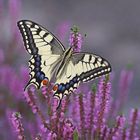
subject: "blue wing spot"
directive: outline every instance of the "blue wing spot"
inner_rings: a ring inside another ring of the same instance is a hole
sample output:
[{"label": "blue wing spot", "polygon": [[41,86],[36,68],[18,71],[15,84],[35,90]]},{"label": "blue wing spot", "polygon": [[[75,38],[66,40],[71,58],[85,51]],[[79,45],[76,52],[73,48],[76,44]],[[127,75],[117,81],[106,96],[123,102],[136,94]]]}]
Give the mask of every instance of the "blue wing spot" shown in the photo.
[{"label": "blue wing spot", "polygon": [[[42,73],[40,76],[40,80],[43,80],[45,77],[46,76]],[[48,78],[47,77],[47,79],[48,79]]]},{"label": "blue wing spot", "polygon": [[58,89],[60,92],[63,86],[60,84],[58,88]]},{"label": "blue wing spot", "polygon": [[39,62],[35,62],[36,67],[37,66],[40,66],[41,63]]},{"label": "blue wing spot", "polygon": [[72,85],[73,87],[74,83],[71,79],[70,84],[71,87]]},{"label": "blue wing spot", "polygon": [[41,77],[40,76],[40,72],[37,72],[36,75],[37,78]]},{"label": "blue wing spot", "polygon": [[36,61],[40,61],[42,59],[38,56],[36,57],[35,58]]},{"label": "blue wing spot", "polygon": [[65,86],[62,86],[61,90],[62,94],[65,90]]},{"label": "blue wing spot", "polygon": [[69,89],[70,86],[67,82],[66,87],[66,89]]},{"label": "blue wing spot", "polygon": [[38,50],[35,48],[35,44],[34,43],[30,43],[30,46],[32,50]]},{"label": "blue wing spot", "polygon": [[40,68],[37,67],[33,70],[36,72],[38,72]]},{"label": "blue wing spot", "polygon": [[[39,49],[32,48],[32,54],[37,54],[38,50]],[[33,46],[32,45],[32,47],[33,47]]]},{"label": "blue wing spot", "polygon": [[77,77],[74,77],[73,80],[75,82],[77,82]]}]

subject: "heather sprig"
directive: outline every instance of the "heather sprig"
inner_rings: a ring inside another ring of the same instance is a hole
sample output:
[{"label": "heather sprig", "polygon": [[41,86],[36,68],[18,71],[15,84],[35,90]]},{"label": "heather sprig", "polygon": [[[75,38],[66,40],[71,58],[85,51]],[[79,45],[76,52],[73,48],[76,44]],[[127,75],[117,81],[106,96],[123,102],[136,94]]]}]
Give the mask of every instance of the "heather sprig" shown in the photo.
[{"label": "heather sprig", "polygon": [[80,52],[82,44],[82,37],[80,33],[79,34],[79,30],[77,26],[73,26],[75,27],[71,28],[71,31],[69,41],[70,46],[73,48],[74,52]]},{"label": "heather sprig", "polygon": [[113,127],[111,132],[108,137],[110,139],[115,139],[113,140],[117,139],[121,139],[123,137],[123,133],[124,131],[126,118],[122,115],[116,117],[116,121],[114,127]]},{"label": "heather sprig", "polygon": [[14,112],[11,117],[11,120],[14,128],[13,131],[16,131],[18,140],[25,140],[24,131],[23,124],[22,126],[21,120],[22,118],[20,113],[18,112]]},{"label": "heather sprig", "polygon": [[138,109],[132,109],[130,115],[130,124],[129,133],[128,131],[127,135],[129,139],[133,139],[136,138],[134,139],[138,138],[138,136],[136,132],[137,131],[137,127],[139,123],[138,121],[139,115]]},{"label": "heather sprig", "polygon": [[94,120],[95,106],[96,102],[95,99],[96,95],[95,97],[96,91],[93,90],[93,92],[90,92],[90,101],[89,112],[88,117],[90,118],[86,121],[90,121],[87,123],[89,123],[88,130],[88,139],[91,139],[92,134],[94,127],[94,122],[95,124]]},{"label": "heather sprig", "polygon": [[122,111],[124,106],[127,99],[128,93],[129,93],[129,89],[131,85],[131,83],[133,79],[133,71],[130,69],[125,69],[121,71],[120,79],[119,84],[119,89],[118,87],[119,91],[118,96],[118,100],[116,100],[116,113],[118,110],[121,114],[121,110]]},{"label": "heather sprig", "polygon": [[29,90],[24,92],[24,95],[26,100],[28,104],[31,108],[33,113],[38,115],[42,123],[42,125],[40,126],[42,130],[42,131],[46,132],[48,128],[49,129],[50,129],[48,124],[47,123],[45,118],[41,110],[37,104],[36,102],[36,98],[34,94],[36,94],[33,92],[35,92],[34,88],[30,88]]},{"label": "heather sprig", "polygon": [[80,117],[80,121],[81,135],[81,139],[84,140],[85,138],[85,115],[84,106],[83,99],[83,95],[81,95],[83,94],[79,95],[79,109],[80,113],[79,111]]},{"label": "heather sprig", "polygon": [[111,85],[107,76],[105,79],[101,79],[99,83],[98,92],[96,100],[96,124],[97,130],[96,128],[97,137],[101,135],[100,134],[102,133],[102,128],[104,128],[106,120],[106,118],[110,108],[109,109],[111,97],[110,94]]}]

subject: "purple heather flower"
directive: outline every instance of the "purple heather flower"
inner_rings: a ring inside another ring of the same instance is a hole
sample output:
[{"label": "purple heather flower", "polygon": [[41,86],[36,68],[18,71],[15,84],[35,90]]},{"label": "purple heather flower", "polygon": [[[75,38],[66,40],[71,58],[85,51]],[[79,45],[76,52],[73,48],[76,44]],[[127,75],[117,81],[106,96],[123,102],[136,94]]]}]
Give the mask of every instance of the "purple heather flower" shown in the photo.
[{"label": "purple heather flower", "polygon": [[127,92],[128,91],[128,87],[129,87],[132,81],[133,77],[133,72],[129,70],[122,70],[121,72],[121,76],[119,84],[120,88],[120,90],[121,88],[123,92]]},{"label": "purple heather flower", "polygon": [[46,140],[57,140],[57,135],[53,132],[51,131],[48,135]]},{"label": "purple heather flower", "polygon": [[26,86],[24,85],[28,82],[29,78],[29,73],[28,75],[29,71],[28,73],[28,68],[24,66],[21,66],[19,72],[20,80],[23,85],[24,88]]},{"label": "purple heather flower", "polygon": [[24,92],[24,95],[27,102],[31,108],[33,113],[36,114],[38,110],[38,106],[37,106],[35,101],[36,97],[35,98],[33,91],[34,93],[34,89],[31,90],[27,91]]},{"label": "purple heather flower", "polygon": [[[52,101],[52,99],[51,101],[53,93],[50,87],[48,86],[42,86],[41,88],[41,92],[43,96],[46,101],[48,114],[50,117],[51,113]],[[45,108],[46,108],[46,107],[45,106]]]},{"label": "purple heather flower", "polygon": [[94,120],[95,106],[96,103],[95,100],[96,95],[95,97],[96,91],[92,91],[94,92],[88,92],[89,96],[88,100],[86,101],[91,103],[89,104],[88,108],[86,105],[85,108],[87,107],[88,112],[85,114],[87,118],[86,120],[87,124],[86,122],[87,126],[88,134],[88,139],[91,139],[92,134],[94,125]]},{"label": "purple heather flower", "polygon": [[12,114],[11,120],[14,128],[17,133],[18,139],[19,140],[25,140],[25,137],[23,133],[24,133],[24,130],[21,122],[21,118],[22,118],[20,114],[21,113],[15,112]]},{"label": "purple heather flower", "polygon": [[78,30],[78,29],[75,25],[72,29],[72,30],[70,34],[69,43],[71,47],[73,47],[74,52],[80,52],[82,43],[82,37]]},{"label": "purple heather flower", "polygon": [[9,80],[12,76],[13,73],[12,72],[11,68],[7,66],[4,66],[0,68],[0,78],[1,76],[0,81],[1,86],[5,86],[5,85],[9,86],[9,82],[8,82],[7,83],[7,78],[8,76],[8,81],[10,81]]},{"label": "purple heather flower", "polygon": [[40,130],[40,124],[38,128],[38,126],[37,122],[36,124],[35,121],[26,121],[28,120],[24,121],[24,128],[27,127],[25,128],[29,131],[28,132],[31,136],[29,137],[33,138],[38,137],[39,133],[41,135],[38,130]]},{"label": "purple heather flower", "polygon": [[112,134],[109,136],[112,137],[113,140],[121,139],[123,136],[123,131],[125,130],[123,130],[125,126],[126,117],[125,119],[125,117],[121,115],[122,116],[117,116],[116,121],[115,127],[112,129]]},{"label": "purple heather flower", "polygon": [[35,90],[32,86],[29,90],[24,92],[24,95],[26,100],[28,104],[31,108],[33,113],[35,114],[39,114],[38,115],[40,119],[42,124],[41,125],[41,130],[44,132],[48,131],[46,130],[49,129],[48,123],[47,123],[45,118],[42,112],[36,102],[37,97],[35,97],[34,93],[35,95]]},{"label": "purple heather flower", "polygon": [[70,106],[69,109],[69,117],[73,118],[73,120],[75,124],[77,127],[78,128],[79,128],[80,122],[80,114],[79,107],[80,109],[79,104],[79,94],[78,96],[76,92],[76,95],[74,94],[71,95],[71,105],[68,106]]},{"label": "purple heather flower", "polygon": [[[40,128],[43,132],[47,132],[47,129],[43,123],[42,125],[41,123]],[[46,121],[46,123],[47,123],[47,122]]]},{"label": "purple heather flower", "polygon": [[23,92],[23,86],[24,88],[23,84],[24,86],[23,82],[24,83],[19,77],[15,70],[9,66],[6,66],[6,65],[0,68],[0,77],[1,77],[0,79],[0,83],[3,89],[5,88],[9,90],[7,91],[11,91],[8,93],[12,95],[13,97],[13,94],[16,99],[21,99],[22,97],[21,93],[20,95],[19,93]]},{"label": "purple heather flower", "polygon": [[96,113],[97,113],[95,117],[96,122],[96,126],[97,126],[99,132],[101,129],[101,127],[103,127],[106,120],[105,118],[106,118],[110,109],[110,102],[111,98],[110,94],[111,86],[110,82],[107,81],[107,79],[101,79],[99,83],[98,91],[96,95],[97,95],[96,100]]},{"label": "purple heather flower", "polygon": [[83,96],[82,93],[79,97],[79,110],[80,118],[80,122],[81,136],[84,140],[85,138],[85,114],[84,105]]},{"label": "purple heather flower", "polygon": [[61,39],[59,40],[64,40],[67,33],[70,27],[70,23],[68,21],[64,21],[58,25],[56,29],[59,37]]},{"label": "purple heather flower", "polygon": [[68,96],[66,97],[62,100],[61,111],[65,112],[69,101],[69,97]]},{"label": "purple heather flower", "polygon": [[41,92],[45,98],[47,101],[48,99],[48,95],[49,97],[47,90],[48,92],[48,90],[47,86],[42,86],[41,88]]},{"label": "purple heather flower", "polygon": [[136,132],[138,121],[139,114],[138,109],[132,109],[130,115],[130,124],[129,133],[128,131],[127,135],[130,140],[136,138],[137,137]]},{"label": "purple heather flower", "polygon": [[10,37],[15,37],[12,39],[16,40],[16,43],[20,42],[19,41],[19,33],[16,26],[15,26],[17,22],[17,20],[19,16],[20,12],[21,2],[20,0],[9,0],[9,13],[11,25],[11,30],[12,36]]},{"label": "purple heather flower", "polygon": [[72,139],[75,128],[70,120],[71,119],[66,119],[64,120],[63,129],[63,137],[64,139],[71,140]]},{"label": "purple heather flower", "polygon": [[37,136],[33,139],[36,140],[43,140],[41,134],[37,134]]},{"label": "purple heather flower", "polygon": [[127,97],[131,82],[132,82],[133,76],[133,72],[129,70],[122,70],[121,73],[119,84],[119,95],[116,105],[116,111],[122,111],[124,105]]},{"label": "purple heather flower", "polygon": [[56,109],[58,105],[58,99],[54,98],[52,102],[52,108],[51,106],[52,112],[57,112]]},{"label": "purple heather flower", "polygon": [[57,130],[57,128],[59,117],[59,113],[56,109],[58,105],[58,99],[54,98],[52,101],[52,105],[50,107],[50,122],[51,130]]},{"label": "purple heather flower", "polygon": [[84,112],[85,116],[85,121],[86,121],[85,125],[85,129],[88,130],[90,125],[90,118],[91,114],[89,113],[93,112],[93,107],[92,109],[90,108],[91,102],[90,101],[92,92],[91,94],[91,92],[87,92],[86,96],[84,93],[83,98],[84,110],[85,114]]}]

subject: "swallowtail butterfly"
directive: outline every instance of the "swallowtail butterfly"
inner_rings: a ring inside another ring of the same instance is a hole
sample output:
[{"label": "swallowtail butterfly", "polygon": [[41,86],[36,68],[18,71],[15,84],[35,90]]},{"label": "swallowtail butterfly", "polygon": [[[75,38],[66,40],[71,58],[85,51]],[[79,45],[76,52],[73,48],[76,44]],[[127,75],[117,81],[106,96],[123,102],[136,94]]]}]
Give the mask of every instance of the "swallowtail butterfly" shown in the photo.
[{"label": "swallowtail butterfly", "polygon": [[43,85],[47,85],[48,82],[54,80],[55,84],[53,88],[55,98],[56,97],[58,97],[59,101],[59,105],[64,95],[68,95],[76,89],[80,82],[87,82],[96,78],[103,75],[107,74],[111,72],[111,67],[108,61],[103,58],[102,57],[95,54],[82,52],[80,53],[73,52],[72,46],[67,49],[65,49],[65,48],[61,42],[49,31],[43,27],[36,23],[28,20],[22,20],[17,23],[17,24],[22,35],[25,47],[27,51],[31,56],[31,57],[29,61],[30,75],[30,79],[25,88],[26,89],[30,84],[34,84],[38,89]]}]

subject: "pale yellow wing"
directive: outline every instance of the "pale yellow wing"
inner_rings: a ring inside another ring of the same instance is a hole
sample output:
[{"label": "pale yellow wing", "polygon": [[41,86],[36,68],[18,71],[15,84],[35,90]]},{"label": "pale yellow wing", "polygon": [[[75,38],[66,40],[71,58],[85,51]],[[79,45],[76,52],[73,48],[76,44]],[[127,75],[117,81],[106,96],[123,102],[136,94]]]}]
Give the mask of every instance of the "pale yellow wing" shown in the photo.
[{"label": "pale yellow wing", "polygon": [[30,75],[30,79],[28,83],[25,88],[25,90],[27,86],[31,84],[34,84],[39,89],[42,84],[42,80],[44,84],[49,80],[51,80],[53,72],[54,69],[61,59],[61,55],[64,53],[65,49],[64,47],[56,37],[50,32],[46,29],[34,22],[26,20],[22,20],[18,22],[18,26],[23,38],[24,44],[27,51],[31,56],[31,58],[29,61]]}]

